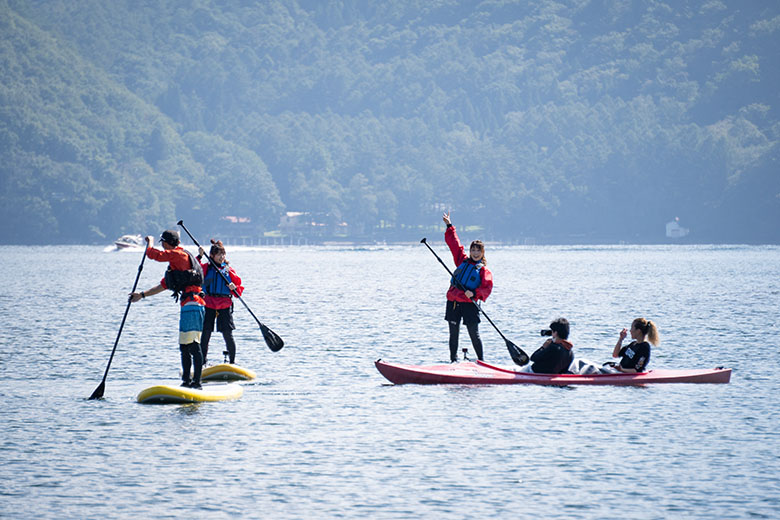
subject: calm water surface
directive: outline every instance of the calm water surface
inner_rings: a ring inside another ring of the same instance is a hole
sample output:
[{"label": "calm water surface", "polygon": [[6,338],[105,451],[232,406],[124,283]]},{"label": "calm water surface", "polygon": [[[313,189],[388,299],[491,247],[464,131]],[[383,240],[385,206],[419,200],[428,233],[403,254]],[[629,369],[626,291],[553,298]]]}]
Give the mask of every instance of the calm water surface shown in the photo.
[{"label": "calm water surface", "polygon": [[[244,280],[246,303],[288,344],[276,355],[267,349],[253,320],[240,304],[235,309],[238,362],[260,374],[239,401],[188,406],[146,406],[135,403],[137,392],[152,384],[178,380],[177,307],[164,293],[132,305],[108,378],[104,400],[86,400],[102,378],[142,253],[109,252],[100,247],[0,247],[7,264],[1,273],[0,309],[5,317],[0,336],[1,408],[0,518],[361,518],[508,518],[537,517],[594,518],[777,518],[780,514],[780,448],[777,364],[780,293],[780,247],[701,246],[609,247],[488,247],[487,256],[497,284],[485,309],[508,338],[532,352],[541,342],[538,331],[559,315],[569,318],[577,355],[600,362],[608,359],[620,329],[640,315],[658,322],[663,344],[654,350],[651,367],[733,367],[730,385],[662,385],[643,388],[496,386],[392,386],[372,366],[377,358],[410,363],[434,363],[448,360],[444,299],[449,277],[423,245],[382,248],[228,248],[228,258]],[[501,337],[484,320],[481,328],[488,362],[511,363]],[[138,287],[148,289],[160,280],[164,265],[147,260]],[[224,345],[219,334],[212,340],[212,361]],[[445,246],[432,244],[445,259]]]}]

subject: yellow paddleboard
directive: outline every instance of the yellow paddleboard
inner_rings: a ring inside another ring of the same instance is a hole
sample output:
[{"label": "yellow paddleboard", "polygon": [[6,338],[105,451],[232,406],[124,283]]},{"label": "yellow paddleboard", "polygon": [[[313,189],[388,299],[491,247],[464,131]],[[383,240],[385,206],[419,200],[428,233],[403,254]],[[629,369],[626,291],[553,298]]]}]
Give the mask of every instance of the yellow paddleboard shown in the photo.
[{"label": "yellow paddleboard", "polygon": [[137,401],[144,404],[180,404],[204,402],[232,400],[242,397],[243,389],[240,385],[233,383],[228,384],[223,384],[203,385],[202,389],[194,389],[185,387],[169,385],[157,385],[144,389],[138,394]]},{"label": "yellow paddleboard", "polygon": [[207,367],[202,370],[201,381],[246,381],[256,379],[256,373],[252,370],[233,364],[224,363]]}]

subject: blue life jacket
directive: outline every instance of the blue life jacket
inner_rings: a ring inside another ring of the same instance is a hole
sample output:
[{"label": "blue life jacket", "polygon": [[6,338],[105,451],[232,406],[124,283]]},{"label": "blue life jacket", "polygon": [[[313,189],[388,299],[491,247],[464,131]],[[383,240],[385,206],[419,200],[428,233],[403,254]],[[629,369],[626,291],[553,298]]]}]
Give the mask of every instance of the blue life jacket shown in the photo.
[{"label": "blue life jacket", "polygon": [[[231,296],[231,292],[227,284],[224,279],[214,267],[211,264],[205,276],[203,288],[206,295],[210,296],[227,297]],[[223,273],[228,280],[230,280],[229,267],[226,263],[221,266],[219,271]]]},{"label": "blue life jacket", "polygon": [[451,280],[451,284],[461,289],[475,291],[481,284],[481,278],[480,271],[483,266],[482,262],[477,263],[476,265],[466,260],[457,267]]}]

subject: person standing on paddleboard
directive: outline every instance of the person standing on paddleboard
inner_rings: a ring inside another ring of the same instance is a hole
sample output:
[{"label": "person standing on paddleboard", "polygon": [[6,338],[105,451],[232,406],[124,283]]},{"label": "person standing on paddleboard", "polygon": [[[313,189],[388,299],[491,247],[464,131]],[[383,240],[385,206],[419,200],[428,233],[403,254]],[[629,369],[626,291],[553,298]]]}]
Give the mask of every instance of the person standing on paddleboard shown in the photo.
[{"label": "person standing on paddleboard", "polygon": [[205,305],[201,285],[203,281],[202,268],[193,255],[180,246],[179,232],[175,230],[165,230],[160,239],[163,249],[162,251],[153,247],[154,238],[150,236],[146,237],[147,246],[147,257],[158,262],[168,262],[169,265],[164,277],[157,286],[145,291],[130,293],[131,302],[137,302],[147,297],[170,289],[174,292],[173,298],[180,303],[179,342],[181,355],[182,375],[182,386],[199,389],[203,360],[200,343],[205,312]]},{"label": "person standing on paddleboard", "polygon": [[613,366],[620,372],[629,373],[645,372],[650,359],[651,345],[657,345],[659,341],[659,335],[656,325],[651,321],[644,318],[636,318],[632,323],[630,331],[631,338],[634,340],[623,348],[622,343],[629,331],[624,328],[619,334],[619,339],[613,350],[612,357],[615,358],[620,357],[621,361]]},{"label": "person standing on paddleboard", "polygon": [[[209,342],[216,321],[217,331],[222,333],[228,354],[230,364],[235,364],[236,346],[232,331],[234,330],[232,292],[234,291],[240,296],[244,290],[240,278],[226,260],[226,252],[223,242],[211,239],[212,244],[209,255],[215,265],[219,266],[219,271],[213,269],[210,262],[201,263],[204,276],[203,288],[205,295],[205,314],[201,342],[201,348],[203,356],[203,365],[207,365],[207,357]],[[205,253],[204,249],[200,246],[197,260],[201,260]],[[226,278],[231,283],[225,283]]]},{"label": "person standing on paddleboard", "polygon": [[480,300],[485,301],[489,296],[493,287],[493,277],[491,272],[487,269],[484,244],[480,241],[472,241],[468,256],[460,241],[455,228],[450,219],[450,212],[443,214],[443,220],[446,225],[445,240],[452,254],[456,269],[449,289],[446,296],[447,300],[445,319],[449,325],[449,345],[451,362],[457,362],[457,356],[460,326],[461,319],[465,324],[471,339],[472,345],[479,360],[483,360],[483,347],[478,328],[480,317],[476,301]]}]

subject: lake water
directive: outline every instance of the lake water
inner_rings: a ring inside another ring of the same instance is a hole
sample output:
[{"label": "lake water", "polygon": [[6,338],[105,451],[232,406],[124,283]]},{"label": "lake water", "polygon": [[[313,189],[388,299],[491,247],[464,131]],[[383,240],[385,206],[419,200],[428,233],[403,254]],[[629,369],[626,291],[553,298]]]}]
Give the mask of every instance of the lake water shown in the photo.
[{"label": "lake water", "polygon": [[[279,354],[267,349],[251,316],[239,303],[235,311],[238,363],[260,374],[238,401],[187,406],[136,404],[136,394],[148,385],[178,381],[177,305],[164,293],[132,305],[108,378],[104,400],[86,400],[103,376],[142,252],[107,252],[101,247],[0,247],[7,264],[1,276],[0,309],[4,317],[0,336],[1,412],[0,517],[5,518],[475,518],[776,518],[780,516],[780,448],[777,363],[780,298],[780,247],[704,246],[488,247],[487,257],[497,285],[484,309],[509,339],[531,352],[542,342],[538,331],[559,315],[569,318],[577,356],[601,362],[608,360],[620,329],[640,315],[657,321],[663,343],[654,350],[650,368],[734,368],[729,385],[661,385],[644,387],[436,386],[392,386],[373,368],[376,358],[408,363],[435,363],[448,360],[446,321],[442,320],[448,275],[423,245],[374,248],[301,247],[228,248],[228,258],[248,287],[243,297],[258,317],[287,342]],[[511,364],[501,337],[483,320],[481,330],[488,362]],[[150,289],[161,278],[165,265],[146,260],[138,289]],[[217,361],[224,342],[215,334],[211,344],[212,361]],[[449,262],[443,242],[431,244]]]}]

